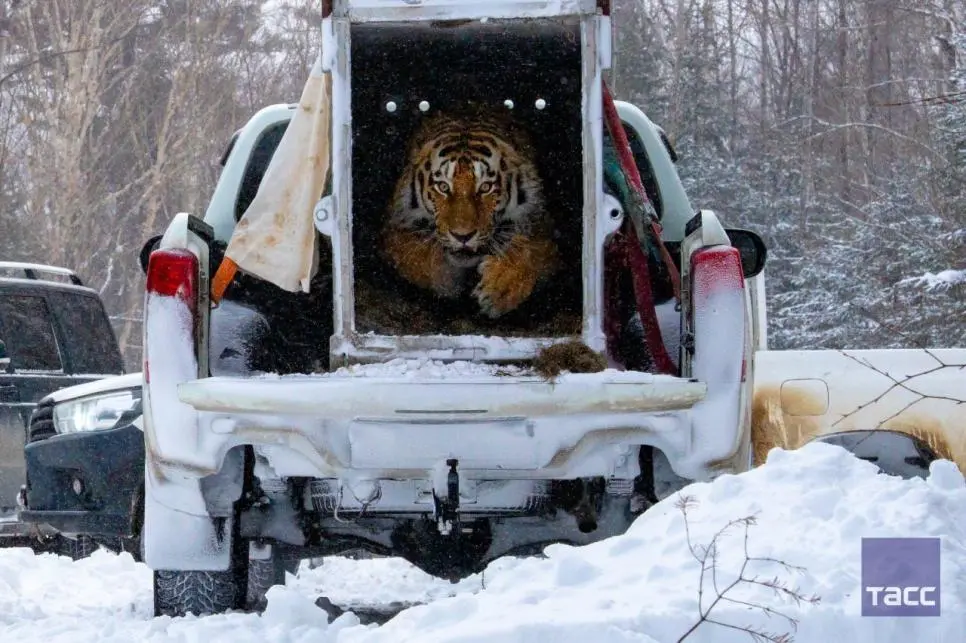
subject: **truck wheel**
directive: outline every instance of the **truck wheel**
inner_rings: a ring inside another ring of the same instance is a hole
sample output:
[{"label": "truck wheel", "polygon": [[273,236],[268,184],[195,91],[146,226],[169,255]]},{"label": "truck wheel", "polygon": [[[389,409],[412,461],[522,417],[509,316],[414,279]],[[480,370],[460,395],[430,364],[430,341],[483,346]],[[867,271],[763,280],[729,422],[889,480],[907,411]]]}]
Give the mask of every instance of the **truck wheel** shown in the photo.
[{"label": "truck wheel", "polygon": [[229,569],[224,571],[168,570],[155,570],[153,574],[154,616],[184,616],[190,612],[198,616],[218,614],[234,610],[243,610],[246,606],[249,564],[247,543],[241,539],[238,533],[238,521],[235,519],[231,537],[232,550]]},{"label": "truck wheel", "polygon": [[235,575],[232,570],[211,572],[207,571],[154,571],[154,596],[155,616],[183,616],[190,613],[200,616],[218,614],[242,608],[239,599],[241,595]]},{"label": "truck wheel", "polygon": [[286,572],[296,574],[300,561],[293,559],[286,559],[274,553],[267,560],[255,559],[249,560],[247,603],[247,610],[260,611],[266,607],[266,595],[269,589],[276,585],[284,585],[286,581]]}]

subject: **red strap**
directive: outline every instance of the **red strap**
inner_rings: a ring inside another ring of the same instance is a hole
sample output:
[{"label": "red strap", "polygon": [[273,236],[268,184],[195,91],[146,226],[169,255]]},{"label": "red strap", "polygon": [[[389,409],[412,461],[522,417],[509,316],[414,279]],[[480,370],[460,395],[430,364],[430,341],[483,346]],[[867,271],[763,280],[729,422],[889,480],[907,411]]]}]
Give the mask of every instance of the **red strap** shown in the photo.
[{"label": "red strap", "polygon": [[[606,82],[602,82],[604,116],[624,173],[644,203],[648,199],[624,129],[621,123],[615,103]],[[675,298],[680,302],[680,277],[679,272],[661,238],[661,227],[660,223],[652,219],[650,223],[654,238],[670,277]]]},{"label": "red strap", "polygon": [[652,293],[648,261],[639,243],[633,226],[629,221],[625,221],[621,240],[632,277],[634,293],[650,355],[658,372],[669,374],[677,374],[677,369],[670,357],[663,340]]},{"label": "red strap", "polygon": [[[637,308],[640,315],[647,345],[655,367],[660,373],[675,374],[677,370],[670,358],[662,338],[656,312],[651,285],[649,266],[633,224],[628,217],[624,222],[616,240],[618,252],[623,255],[623,263],[630,269]],[[625,175],[637,191],[639,197],[646,203],[647,199],[639,173],[630,150],[629,144],[613,99],[605,82],[603,88],[604,118],[618,154]],[[672,261],[668,266],[674,276],[678,274]],[[659,234],[655,241],[663,248]],[[669,262],[669,254],[664,262]]]}]

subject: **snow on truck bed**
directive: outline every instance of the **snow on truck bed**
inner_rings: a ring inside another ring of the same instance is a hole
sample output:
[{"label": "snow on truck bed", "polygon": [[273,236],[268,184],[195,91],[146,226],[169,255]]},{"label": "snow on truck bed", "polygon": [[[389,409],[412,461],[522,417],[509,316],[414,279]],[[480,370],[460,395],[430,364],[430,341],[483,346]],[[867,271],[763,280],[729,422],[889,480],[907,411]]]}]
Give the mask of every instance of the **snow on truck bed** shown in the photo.
[{"label": "snow on truck bed", "polygon": [[[251,378],[257,380],[303,381],[317,379],[367,378],[448,380],[465,378],[472,379],[494,377],[522,377],[540,379],[544,378],[532,369],[518,366],[475,362],[467,360],[446,361],[423,358],[395,358],[386,362],[366,364],[356,364],[339,368],[329,373],[281,375],[277,374],[264,374]],[[591,378],[619,382],[639,382],[643,381],[666,382],[678,382],[682,379],[670,375],[654,374],[641,371],[623,370],[609,368],[595,373],[561,373],[554,381],[578,380]]]},{"label": "snow on truck bed", "polygon": [[[151,619],[151,572],[128,557],[100,551],[82,562],[15,549],[0,550],[0,640],[20,643],[180,641],[356,643],[417,641],[553,643],[678,641],[698,620],[697,595],[700,567],[687,548],[684,517],[673,495],[636,521],[627,534],[585,547],[550,546],[546,559],[503,559],[480,574],[453,585],[427,576],[398,559],[352,561],[333,557],[315,570],[304,564],[298,577],[271,591],[265,614],[233,614],[202,618]],[[705,546],[727,522],[756,514],[757,522],[747,531],[750,556],[778,559],[805,569],[797,574],[772,563],[752,563],[745,574],[781,580],[821,599],[817,605],[780,598],[767,587],[743,585],[731,598],[776,610],[800,621],[797,632],[781,617],[741,603],[720,602],[708,617],[724,624],[792,634],[801,643],[899,643],[966,640],[966,485],[961,474],[950,461],[934,462],[929,480],[903,480],[878,474],[872,464],[855,459],[839,447],[815,443],[793,452],[774,449],[764,465],[748,473],[690,486],[682,492],[695,500],[687,516],[692,543]],[[861,617],[861,537],[941,537],[941,617]],[[427,605],[409,608],[382,626],[362,626],[351,612],[328,624],[326,614],[313,603],[322,593],[338,604],[428,601]],[[719,541],[719,588],[733,581],[743,562],[743,528],[739,525]],[[685,641],[705,643],[751,642],[746,632],[704,622]],[[706,578],[704,607],[715,597]]]}]

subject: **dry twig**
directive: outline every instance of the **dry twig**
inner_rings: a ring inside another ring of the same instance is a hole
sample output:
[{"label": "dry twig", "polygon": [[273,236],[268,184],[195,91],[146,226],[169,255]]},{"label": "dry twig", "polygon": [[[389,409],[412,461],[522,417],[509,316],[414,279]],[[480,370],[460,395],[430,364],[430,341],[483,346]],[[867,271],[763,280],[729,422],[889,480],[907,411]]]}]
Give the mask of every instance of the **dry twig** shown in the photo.
[{"label": "dry twig", "polygon": [[[750,527],[757,524],[756,517],[752,515],[730,521],[715,533],[710,543],[705,546],[695,545],[692,540],[688,518],[688,511],[697,504],[692,496],[682,496],[675,505],[684,515],[686,541],[691,554],[701,566],[698,591],[698,603],[699,619],[678,639],[677,643],[684,641],[703,624],[707,623],[734,630],[745,632],[756,642],[793,643],[792,633],[771,632],[748,625],[737,625],[720,620],[711,613],[720,603],[730,603],[762,611],[768,617],[777,617],[786,621],[794,632],[797,628],[798,620],[770,606],[733,598],[729,594],[741,584],[762,586],[770,589],[779,597],[793,600],[798,606],[803,603],[818,604],[821,599],[817,596],[804,596],[797,587],[790,586],[776,576],[769,579],[747,574],[751,562],[768,563],[780,566],[787,573],[803,573],[805,569],[774,558],[751,556],[748,547]],[[718,572],[720,538],[737,526],[744,526],[744,559],[738,575],[733,581],[723,587],[719,585]],[[714,596],[709,605],[705,606],[705,585],[709,575]]]}]

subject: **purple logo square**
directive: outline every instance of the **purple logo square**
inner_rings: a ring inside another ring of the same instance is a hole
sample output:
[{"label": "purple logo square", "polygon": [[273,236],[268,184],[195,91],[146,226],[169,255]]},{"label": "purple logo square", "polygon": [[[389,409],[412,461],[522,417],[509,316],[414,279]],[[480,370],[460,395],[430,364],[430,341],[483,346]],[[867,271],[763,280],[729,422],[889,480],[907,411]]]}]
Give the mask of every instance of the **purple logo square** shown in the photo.
[{"label": "purple logo square", "polygon": [[861,567],[862,585],[862,616],[940,616],[941,611],[940,564],[940,538],[863,538]]}]

